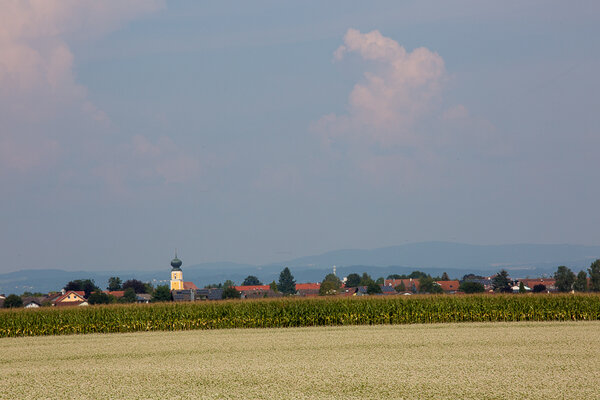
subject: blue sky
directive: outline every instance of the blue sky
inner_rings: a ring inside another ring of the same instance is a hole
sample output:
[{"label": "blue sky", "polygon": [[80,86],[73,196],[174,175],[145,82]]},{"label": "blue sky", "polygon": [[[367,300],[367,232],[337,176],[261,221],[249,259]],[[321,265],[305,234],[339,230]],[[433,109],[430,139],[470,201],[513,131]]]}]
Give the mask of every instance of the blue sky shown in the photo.
[{"label": "blue sky", "polygon": [[175,247],[186,264],[225,260],[253,263],[274,262],[340,248],[368,248],[431,240],[487,244],[526,243],[564,243],[598,245],[598,176],[600,64],[600,6],[591,0],[569,4],[557,1],[501,2],[461,1],[285,2],[163,2],[158,0],[121,2],[54,1],[6,2],[0,5],[0,215],[0,273],[25,268],[103,269],[167,267]]}]

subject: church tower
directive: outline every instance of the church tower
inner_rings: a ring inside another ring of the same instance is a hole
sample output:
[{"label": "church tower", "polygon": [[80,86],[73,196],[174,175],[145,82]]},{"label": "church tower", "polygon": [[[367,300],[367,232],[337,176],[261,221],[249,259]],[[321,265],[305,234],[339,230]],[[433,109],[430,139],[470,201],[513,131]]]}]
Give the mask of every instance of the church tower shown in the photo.
[{"label": "church tower", "polygon": [[177,258],[177,253],[175,253],[175,258],[171,262],[172,269],[171,272],[170,290],[184,290],[184,285],[181,267],[182,261]]}]

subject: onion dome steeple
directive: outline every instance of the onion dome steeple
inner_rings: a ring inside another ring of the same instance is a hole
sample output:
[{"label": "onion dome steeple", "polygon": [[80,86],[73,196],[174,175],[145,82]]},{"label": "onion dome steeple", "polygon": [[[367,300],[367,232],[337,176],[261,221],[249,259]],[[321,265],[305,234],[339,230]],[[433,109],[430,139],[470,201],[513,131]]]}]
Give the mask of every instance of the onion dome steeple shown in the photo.
[{"label": "onion dome steeple", "polygon": [[173,270],[181,270],[180,267],[182,266],[182,262],[177,256],[177,252],[175,252],[175,258],[171,261],[171,265]]}]

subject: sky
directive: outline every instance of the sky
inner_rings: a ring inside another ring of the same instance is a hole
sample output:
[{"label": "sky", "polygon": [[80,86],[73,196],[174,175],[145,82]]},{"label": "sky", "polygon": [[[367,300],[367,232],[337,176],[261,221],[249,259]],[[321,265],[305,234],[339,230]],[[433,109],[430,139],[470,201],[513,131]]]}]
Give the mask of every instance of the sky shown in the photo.
[{"label": "sky", "polygon": [[214,2],[146,0],[142,1],[6,0],[0,7],[0,273],[27,268],[59,268],[69,270],[167,269],[176,248],[185,265],[217,261],[265,264],[342,248],[372,248],[424,241],[448,241],[474,244],[553,243],[599,245],[600,149],[600,3],[596,1],[402,1],[296,1]]}]

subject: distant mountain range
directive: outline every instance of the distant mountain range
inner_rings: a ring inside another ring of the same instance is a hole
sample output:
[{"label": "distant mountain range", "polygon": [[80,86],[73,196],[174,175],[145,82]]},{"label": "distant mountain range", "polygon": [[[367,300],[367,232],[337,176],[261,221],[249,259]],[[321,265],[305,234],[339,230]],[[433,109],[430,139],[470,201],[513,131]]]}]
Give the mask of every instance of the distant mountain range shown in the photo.
[{"label": "distant mountain range", "polygon": [[[265,283],[275,280],[284,266],[289,267],[298,282],[319,282],[336,264],[338,276],[342,277],[354,272],[359,273],[366,272],[375,278],[395,273],[404,274],[417,269],[437,276],[446,271],[452,278],[459,278],[468,273],[487,275],[492,274],[503,268],[516,278],[553,275],[558,265],[565,265],[577,272],[582,269],[587,269],[593,260],[600,258],[600,246],[519,244],[515,245],[473,245],[444,242],[424,242],[367,250],[353,249],[333,251],[262,266],[225,262],[207,263],[183,266],[184,280],[194,282],[198,286],[230,280],[240,284],[247,275],[255,275]],[[70,280],[91,278],[100,286],[105,287],[110,276],[118,276],[124,280],[133,278],[158,284],[166,284],[170,278],[170,266],[166,265],[163,270],[151,271],[67,271],[55,269],[23,270],[0,275],[0,293],[21,293],[25,291],[35,291],[46,292],[60,289]]]}]

